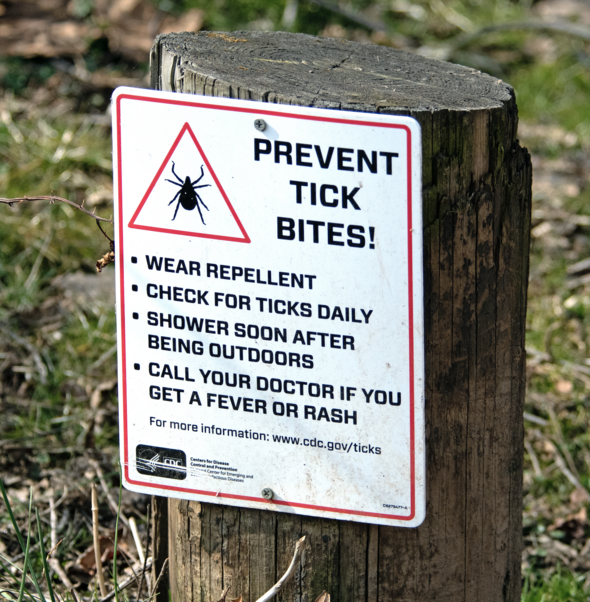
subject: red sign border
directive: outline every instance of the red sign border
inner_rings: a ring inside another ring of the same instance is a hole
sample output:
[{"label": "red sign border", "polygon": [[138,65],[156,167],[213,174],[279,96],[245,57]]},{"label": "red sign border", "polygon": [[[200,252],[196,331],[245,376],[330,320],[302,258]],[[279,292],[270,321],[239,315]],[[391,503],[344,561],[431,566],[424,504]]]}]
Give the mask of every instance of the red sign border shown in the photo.
[{"label": "red sign border", "polygon": [[[197,238],[205,238],[235,242],[250,243],[251,241],[248,235],[216,175],[190,125],[186,122],[177,137],[170,149],[157,173],[129,222],[128,227],[134,229],[189,236]],[[136,220],[174,152],[186,131],[188,132],[207,167],[217,187],[226,203],[244,238],[233,237],[192,232],[149,226],[143,226],[135,223]]]},{"label": "red sign border", "polygon": [[117,96],[116,102],[117,154],[117,181],[119,205],[118,220],[121,228],[123,199],[122,192],[122,177],[121,104],[122,100],[135,100],[170,105],[296,119],[309,121],[399,129],[406,131],[407,174],[408,279],[409,337],[410,407],[410,458],[411,502],[410,515],[406,516],[361,511],[278,500],[267,500],[263,498],[184,488],[140,481],[131,479],[129,473],[129,453],[128,444],[126,354],[125,327],[124,247],[122,229],[117,248],[119,266],[121,310],[122,384],[121,388],[123,393],[122,407],[124,440],[123,453],[123,462],[126,481],[131,484],[156,489],[181,492],[211,497],[240,500],[328,512],[338,514],[403,521],[412,521],[416,515],[415,427],[415,413],[413,307],[412,186],[412,131],[407,125],[382,123],[358,119],[327,117],[312,115],[291,114],[287,112],[266,109],[264,103],[256,103],[252,108],[218,105],[196,101],[156,98],[134,94],[125,93]]}]

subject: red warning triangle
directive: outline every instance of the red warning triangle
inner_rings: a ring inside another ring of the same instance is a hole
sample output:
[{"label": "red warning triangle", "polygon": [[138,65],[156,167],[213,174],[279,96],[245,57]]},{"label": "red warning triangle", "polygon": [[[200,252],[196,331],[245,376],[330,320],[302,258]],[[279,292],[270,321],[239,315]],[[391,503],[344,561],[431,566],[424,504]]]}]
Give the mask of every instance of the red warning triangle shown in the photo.
[{"label": "red warning triangle", "polygon": [[185,123],[128,224],[130,228],[181,235],[228,241],[250,243],[250,239],[189,124]]}]

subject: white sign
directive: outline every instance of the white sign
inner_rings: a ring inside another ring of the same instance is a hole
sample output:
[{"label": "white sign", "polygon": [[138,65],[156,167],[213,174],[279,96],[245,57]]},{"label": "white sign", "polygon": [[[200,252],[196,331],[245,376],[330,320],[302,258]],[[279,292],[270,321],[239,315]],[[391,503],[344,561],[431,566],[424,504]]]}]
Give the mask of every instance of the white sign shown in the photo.
[{"label": "white sign", "polygon": [[425,466],[421,180],[421,135],[418,123],[412,118],[317,109],[122,88],[113,97],[121,453],[126,488],[139,492],[239,506],[372,523],[415,527],[425,516]]}]

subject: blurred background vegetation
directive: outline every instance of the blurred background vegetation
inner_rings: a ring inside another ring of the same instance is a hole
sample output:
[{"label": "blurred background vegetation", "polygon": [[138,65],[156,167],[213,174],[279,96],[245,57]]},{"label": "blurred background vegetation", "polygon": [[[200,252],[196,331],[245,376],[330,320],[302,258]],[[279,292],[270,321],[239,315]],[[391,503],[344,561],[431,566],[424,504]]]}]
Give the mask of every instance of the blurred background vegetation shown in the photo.
[{"label": "blurred background vegetation", "polygon": [[[109,102],[112,90],[119,85],[147,87],[148,52],[154,37],[160,32],[210,30],[287,30],[385,45],[478,68],[507,81],[515,88],[521,120],[518,137],[532,154],[534,170],[533,235],[527,330],[528,388],[525,417],[523,602],[590,600],[590,525],[586,517],[590,496],[590,359],[590,185],[590,3],[583,0],[234,0],[0,0],[0,197],[53,194],[79,202],[106,218],[112,215],[112,175]],[[92,219],[63,204],[0,205],[0,472],[18,517],[26,528],[26,508],[30,486],[44,521],[63,542],[54,554],[82,598],[96,589],[88,486],[96,480],[101,490],[101,533],[109,542],[115,531],[114,513],[107,497],[118,493],[114,271],[111,266],[96,275],[94,264],[110,248]],[[0,511],[0,555],[22,565],[22,556],[4,512]],[[146,538],[146,497],[124,492],[122,511],[126,517],[136,517]],[[127,528],[122,529],[121,578],[138,556]]]}]

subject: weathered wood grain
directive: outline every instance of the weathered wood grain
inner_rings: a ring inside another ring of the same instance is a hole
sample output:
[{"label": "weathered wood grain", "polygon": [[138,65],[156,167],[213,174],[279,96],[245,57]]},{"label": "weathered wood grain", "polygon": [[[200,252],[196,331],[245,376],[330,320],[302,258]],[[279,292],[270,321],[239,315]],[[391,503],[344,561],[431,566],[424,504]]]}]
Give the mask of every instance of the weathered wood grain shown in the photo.
[{"label": "weathered wood grain", "polygon": [[[520,598],[520,576],[524,367],[524,341],[531,199],[531,168],[529,155],[516,140],[517,114],[513,90],[506,83],[474,70],[383,47],[284,33],[237,32],[231,33],[168,34],[157,38],[151,54],[151,86],[158,89],[276,103],[413,116],[422,127],[423,169],[427,460],[427,517],[418,529],[393,528],[170,500],[169,513],[172,600],[185,602],[217,600],[223,588],[231,584],[230,595],[252,602],[269,589],[289,565],[297,538],[307,534],[308,544],[293,578],[277,598],[281,602],[312,602],[325,588],[336,602],[517,602]],[[163,530],[167,519],[158,512]]]}]

